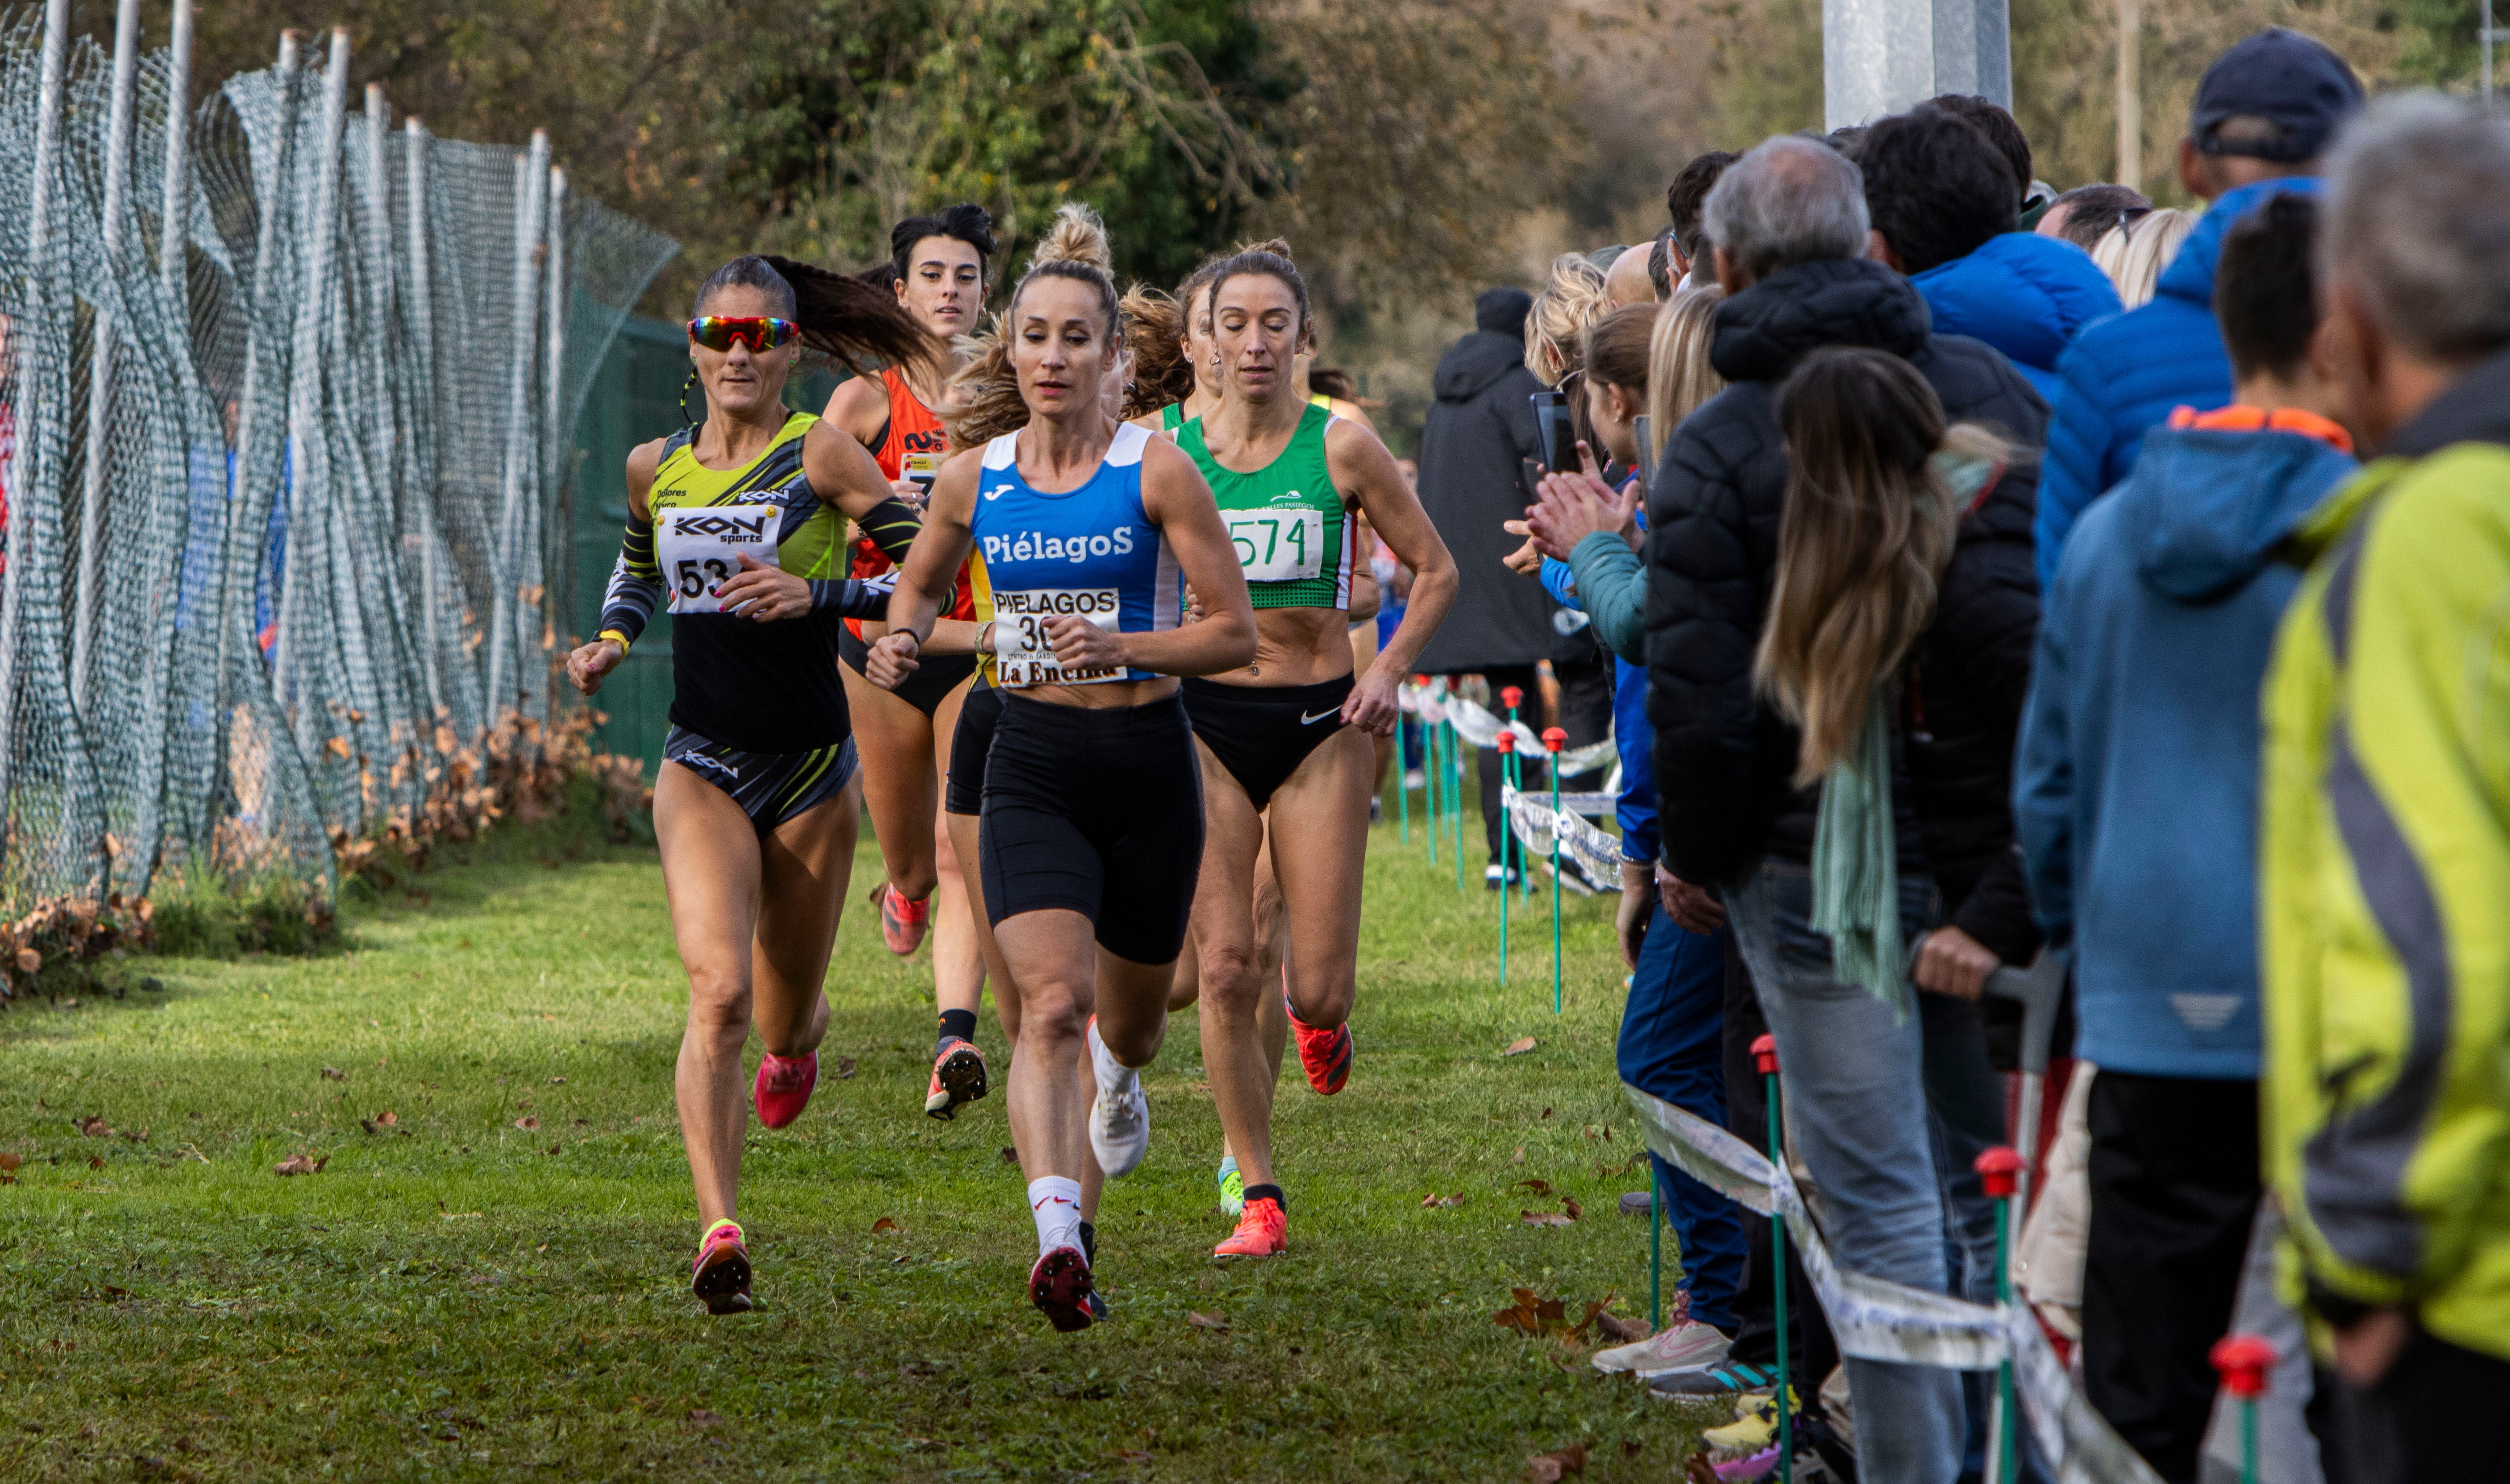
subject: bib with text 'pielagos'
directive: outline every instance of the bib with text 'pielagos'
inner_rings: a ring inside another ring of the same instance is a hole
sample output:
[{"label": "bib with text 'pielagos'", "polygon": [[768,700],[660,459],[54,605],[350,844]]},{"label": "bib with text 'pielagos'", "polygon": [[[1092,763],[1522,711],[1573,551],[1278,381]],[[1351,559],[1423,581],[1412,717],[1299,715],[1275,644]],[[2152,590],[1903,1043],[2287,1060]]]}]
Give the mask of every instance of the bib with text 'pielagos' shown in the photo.
[{"label": "bib with text 'pielagos'", "polygon": [[992,653],[981,657],[994,683],[1012,688],[1151,678],[1153,671],[1120,668],[1067,671],[1054,661],[1047,624],[1058,616],[1081,618],[1116,632],[1149,632],[1175,628],[1182,614],[1182,579],[1163,533],[1146,517],[1141,495],[1141,455],[1152,435],[1135,426],[1120,427],[1100,467],[1078,489],[1059,493],[1038,492],[1018,473],[1016,433],[997,438],[985,447],[971,525],[974,549],[970,565],[977,620],[995,623]]}]

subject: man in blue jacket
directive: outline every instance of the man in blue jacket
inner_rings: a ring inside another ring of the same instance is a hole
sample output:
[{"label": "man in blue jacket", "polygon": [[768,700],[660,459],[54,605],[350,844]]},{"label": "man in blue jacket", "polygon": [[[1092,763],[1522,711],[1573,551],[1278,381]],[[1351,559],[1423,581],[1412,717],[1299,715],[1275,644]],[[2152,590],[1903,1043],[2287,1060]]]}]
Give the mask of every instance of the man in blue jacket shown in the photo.
[{"label": "man in blue jacket", "polygon": [[2269,27],[2235,44],[2211,65],[2200,82],[2187,133],[2179,145],[2180,177],[2187,192],[2213,204],[2161,276],[2152,302],[2084,331],[2062,361],[2038,494],[2035,540],[2042,589],[2052,580],[2069,534],[2083,511],[2133,469],[2143,435],[2179,405],[2219,406],[2231,396],[2231,374],[2211,308],[2217,254],[2229,226],[2267,196],[2283,191],[2314,191],[2316,164],[2339,125],[2361,106],[2362,89],[2347,65],[2319,42],[2292,30]]},{"label": "man in blue jacket", "polygon": [[2146,438],[2130,478],[2081,519],[2046,598],[2019,747],[2014,812],[2037,914],[2052,942],[2072,940],[2078,994],[2077,1054],[2100,1068],[2089,1096],[2091,1204],[2083,1301],[2082,1357],[2088,1398],[2165,1481],[2193,1480],[2217,1385],[2207,1352],[2228,1326],[2261,1191],[2258,1086],[2261,1039],[2256,889],[2262,685],[2281,613],[2301,578],[2283,548],[2307,514],[2356,468],[2346,430],[2330,420],[2340,392],[2319,346],[2310,259],[2317,206],[2309,197],[2281,196],[2241,220],[2224,238],[2216,306],[2237,381],[2234,404],[2201,413],[2184,406]]}]

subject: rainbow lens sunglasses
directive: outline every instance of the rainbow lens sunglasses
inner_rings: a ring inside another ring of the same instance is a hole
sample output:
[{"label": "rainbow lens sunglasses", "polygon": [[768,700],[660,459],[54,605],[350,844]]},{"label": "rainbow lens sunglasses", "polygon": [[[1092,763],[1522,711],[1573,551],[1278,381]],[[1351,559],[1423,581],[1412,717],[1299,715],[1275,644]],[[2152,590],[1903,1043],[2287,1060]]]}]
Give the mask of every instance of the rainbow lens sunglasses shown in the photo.
[{"label": "rainbow lens sunglasses", "polygon": [[693,342],[709,350],[726,353],[737,343],[746,344],[754,354],[786,344],[799,336],[799,324],[791,320],[769,317],[707,317],[695,318],[687,322],[687,331]]}]

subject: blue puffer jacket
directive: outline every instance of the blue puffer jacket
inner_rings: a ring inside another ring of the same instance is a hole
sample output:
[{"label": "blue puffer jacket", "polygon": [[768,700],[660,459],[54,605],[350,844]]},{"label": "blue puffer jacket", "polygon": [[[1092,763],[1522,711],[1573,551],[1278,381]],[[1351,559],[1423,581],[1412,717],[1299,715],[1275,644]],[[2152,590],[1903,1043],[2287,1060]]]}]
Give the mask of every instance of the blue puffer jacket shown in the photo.
[{"label": "blue puffer jacket", "polygon": [[2226,193],[2215,202],[2159,278],[2152,301],[2083,331],[2060,362],[2061,390],[2054,396],[2035,530],[2037,569],[2043,591],[2052,581],[2069,533],[2085,508],[2127,476],[2134,466],[2143,437],[2181,404],[2212,409],[2231,400],[2231,373],[2211,305],[2215,268],[2223,237],[2239,216],[2277,192],[2316,193],[2315,178],[2294,177],[2258,182]]},{"label": "blue puffer jacket", "polygon": [[2085,327],[2123,309],[2114,287],[2086,252],[2067,242],[2015,231],[1996,237],[1971,253],[1914,276],[1910,281],[1928,304],[1936,334],[1960,334],[1979,339],[2002,353],[2044,398],[2054,403],[2060,384],[2057,369],[2064,351]]},{"label": "blue puffer jacket", "polygon": [[2256,851],[2260,825],[2261,689],[2282,612],[2302,576],[2281,550],[2301,519],[2357,467],[2350,456],[2301,433],[2154,429],[2130,478],[2083,516],[2046,597],[2018,749],[2013,809],[2036,915],[2053,942],[2073,937],[2078,997],[2078,1054],[2106,1069],[2151,1076],[2240,1079],[2258,1077],[2260,1037]]}]

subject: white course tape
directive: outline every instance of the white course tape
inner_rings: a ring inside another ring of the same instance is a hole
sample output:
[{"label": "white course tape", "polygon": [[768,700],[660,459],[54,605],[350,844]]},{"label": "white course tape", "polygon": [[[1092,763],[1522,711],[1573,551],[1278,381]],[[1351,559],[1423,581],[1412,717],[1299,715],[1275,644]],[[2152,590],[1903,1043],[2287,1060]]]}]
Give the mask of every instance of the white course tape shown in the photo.
[{"label": "white course tape", "polygon": [[1686,1172],[1757,1212],[1782,1211],[1791,1240],[1843,1353],[1863,1359],[1968,1370],[1991,1370],[2009,1356],[2013,1361],[2017,1395],[2040,1452],[2062,1484],[2161,1484],[2157,1476],[2105,1422],[2075,1387],[2026,1306],[1986,1307],[1839,1269],[1790,1174],[1722,1128],[1624,1083],[1649,1149]]},{"label": "white course tape", "polygon": [[1619,881],[1620,842],[1567,809],[1555,812],[1544,797],[1504,787],[1502,798],[1514,831],[1529,859],[1548,859],[1556,834],[1562,855],[1573,858],[1592,881],[1609,884]]},{"label": "white course tape", "polygon": [[[1398,706],[1429,725],[1452,723],[1457,735],[1480,749],[1496,748],[1502,730],[1514,733],[1517,750],[1533,759],[1545,754],[1540,735],[1522,720],[1507,723],[1467,697],[1443,690],[1443,684],[1422,687],[1407,683],[1398,687]],[[1582,748],[1562,751],[1557,758],[1558,771],[1565,777],[1579,775],[1612,762],[1617,757],[1616,743],[1611,737]]]}]

